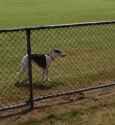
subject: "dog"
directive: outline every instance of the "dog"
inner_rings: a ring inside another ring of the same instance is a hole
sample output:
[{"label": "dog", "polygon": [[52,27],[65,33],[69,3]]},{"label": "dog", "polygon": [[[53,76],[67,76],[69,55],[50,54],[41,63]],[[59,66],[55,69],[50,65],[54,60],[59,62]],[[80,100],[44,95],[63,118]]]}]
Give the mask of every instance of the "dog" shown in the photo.
[{"label": "dog", "polygon": [[[49,80],[48,75],[48,69],[52,62],[56,59],[60,57],[62,57],[60,58],[67,56],[62,52],[63,51],[57,48],[52,49],[48,54],[31,54],[31,62],[35,64],[42,69],[42,81],[47,81]],[[18,78],[19,76],[22,72],[26,73],[27,79],[27,80],[24,81],[28,81],[28,71],[29,71],[28,68],[28,56],[26,53],[25,57],[24,55],[21,61],[21,68],[19,72],[16,74],[18,74]],[[18,79],[17,83],[20,83]]]}]

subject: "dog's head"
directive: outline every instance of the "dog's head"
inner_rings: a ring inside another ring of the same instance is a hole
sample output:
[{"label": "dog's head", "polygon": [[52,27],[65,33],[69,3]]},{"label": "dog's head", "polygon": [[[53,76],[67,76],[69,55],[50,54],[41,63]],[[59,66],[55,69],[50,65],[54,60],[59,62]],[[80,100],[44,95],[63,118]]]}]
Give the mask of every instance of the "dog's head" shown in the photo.
[{"label": "dog's head", "polygon": [[55,59],[59,57],[65,57],[66,56],[63,51],[57,48],[53,48],[55,49],[51,50],[50,54],[53,59]]}]

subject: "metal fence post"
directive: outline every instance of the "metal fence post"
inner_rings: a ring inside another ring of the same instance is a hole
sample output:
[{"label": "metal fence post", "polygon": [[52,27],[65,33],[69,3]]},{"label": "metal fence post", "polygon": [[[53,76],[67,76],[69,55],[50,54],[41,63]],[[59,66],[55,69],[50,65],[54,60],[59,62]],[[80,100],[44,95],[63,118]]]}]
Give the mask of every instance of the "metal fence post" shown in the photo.
[{"label": "metal fence post", "polygon": [[30,29],[27,29],[26,32],[27,48],[28,60],[28,74],[29,84],[30,98],[29,100],[30,106],[31,111],[33,108],[33,92],[32,79],[32,70],[31,57],[31,33]]}]

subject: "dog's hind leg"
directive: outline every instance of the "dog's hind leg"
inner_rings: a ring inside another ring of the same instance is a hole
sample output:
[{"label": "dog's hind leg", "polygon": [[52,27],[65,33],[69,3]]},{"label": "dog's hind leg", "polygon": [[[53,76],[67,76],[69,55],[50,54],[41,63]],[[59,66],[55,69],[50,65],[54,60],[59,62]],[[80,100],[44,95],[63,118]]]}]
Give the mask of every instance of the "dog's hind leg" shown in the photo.
[{"label": "dog's hind leg", "polygon": [[20,76],[23,72],[22,67],[19,72],[16,73],[16,77],[15,78],[17,82],[20,82]]},{"label": "dog's hind leg", "polygon": [[27,79],[22,81],[28,81],[28,57],[29,56],[25,55],[22,60],[21,63],[21,67],[19,73],[18,71],[16,75],[17,81],[17,83],[21,83],[20,76],[23,72],[24,74],[25,72],[26,78]]}]

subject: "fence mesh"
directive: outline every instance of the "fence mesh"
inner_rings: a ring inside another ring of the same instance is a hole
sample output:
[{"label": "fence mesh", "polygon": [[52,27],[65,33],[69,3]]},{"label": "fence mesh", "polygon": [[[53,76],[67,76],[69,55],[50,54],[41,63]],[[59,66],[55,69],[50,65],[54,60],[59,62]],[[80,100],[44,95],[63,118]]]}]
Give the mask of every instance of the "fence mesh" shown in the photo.
[{"label": "fence mesh", "polygon": [[[66,53],[66,57],[62,59],[58,59],[52,63],[51,67],[49,69],[49,77],[51,81],[47,82],[42,82],[42,84],[50,86],[52,90],[56,90],[60,91],[67,89],[72,89],[90,86],[100,82],[104,82],[115,78],[115,59],[114,55],[115,49],[115,39],[114,35],[115,31],[115,25],[113,24],[109,24],[105,25],[101,25],[78,27],[69,27],[50,29],[46,29],[36,30],[32,31],[32,52],[35,53],[47,53],[53,48],[58,48],[62,50]],[[37,84],[37,85],[41,84],[41,72],[38,68],[33,66],[33,83]],[[36,92],[42,94],[44,94],[53,92],[55,91],[49,91],[45,90],[47,91],[42,91]]]},{"label": "fence mesh", "polygon": [[[42,81],[41,70],[36,64],[32,64],[33,88],[34,92],[34,96],[45,95],[61,91],[86,87],[94,85],[100,82],[106,82],[104,81],[114,80],[115,76],[115,24],[111,24],[91,25],[79,26],[60,27],[47,28],[49,27],[43,28],[29,29],[31,32],[30,37],[31,43],[32,53],[42,53],[47,54],[50,50],[54,48],[58,48],[62,50],[66,55],[66,57],[57,59],[53,62],[49,68],[49,72],[48,76],[50,80],[45,82]],[[27,86],[16,86],[15,84],[17,81],[17,75],[16,75],[20,68],[20,63],[22,58],[27,52],[26,32],[27,28],[22,30],[10,32],[4,32],[0,33],[0,107],[11,104],[18,101],[23,100],[28,100],[30,94],[29,90]],[[27,77],[22,73],[19,79],[22,81]]]},{"label": "fence mesh", "polygon": [[[16,103],[21,100],[26,100],[28,97],[29,99],[28,94],[29,93],[28,89],[26,89],[22,87],[16,87],[16,85],[15,85],[18,79],[17,76],[17,71],[18,73],[20,69],[20,65],[21,59],[26,52],[26,39],[25,32],[21,32],[22,31],[18,32],[7,32],[0,33],[0,108],[5,105],[7,106],[7,105],[11,104]],[[23,76],[19,76],[22,77],[23,80]]]}]

